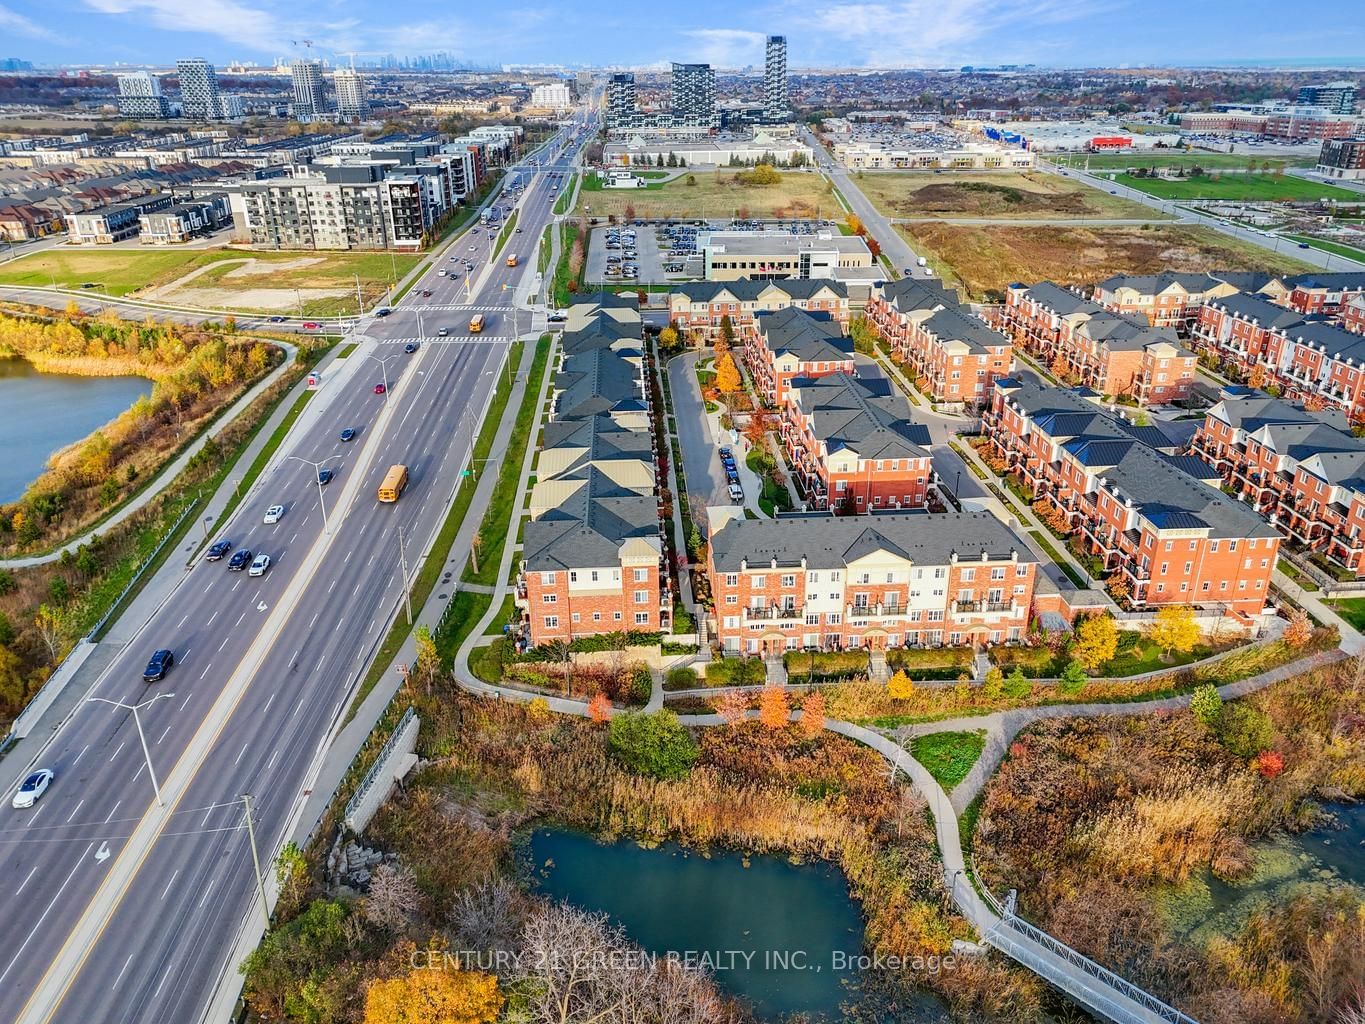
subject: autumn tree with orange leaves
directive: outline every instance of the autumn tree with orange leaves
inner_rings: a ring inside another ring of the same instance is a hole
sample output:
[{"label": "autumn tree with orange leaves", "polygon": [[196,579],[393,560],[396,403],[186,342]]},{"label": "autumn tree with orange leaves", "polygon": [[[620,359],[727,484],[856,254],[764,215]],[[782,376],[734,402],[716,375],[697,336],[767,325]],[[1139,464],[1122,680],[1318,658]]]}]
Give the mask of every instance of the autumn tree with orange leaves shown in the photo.
[{"label": "autumn tree with orange leaves", "polygon": [[415,969],[405,975],[375,981],[366,992],[364,1024],[489,1024],[497,1018],[504,1002],[494,976],[474,971]]},{"label": "autumn tree with orange leaves", "polygon": [[611,704],[605,694],[599,691],[590,701],[587,709],[590,719],[594,722],[600,724],[606,723],[611,717]]},{"label": "autumn tree with orange leaves", "polygon": [[815,739],[824,728],[826,715],[825,700],[823,692],[817,688],[807,694],[801,703],[802,717],[800,723],[800,732],[808,739]]},{"label": "autumn tree with orange leaves", "polygon": [[781,686],[769,685],[763,688],[760,695],[759,720],[766,727],[774,730],[783,728],[789,722],[789,708],[787,692]]}]

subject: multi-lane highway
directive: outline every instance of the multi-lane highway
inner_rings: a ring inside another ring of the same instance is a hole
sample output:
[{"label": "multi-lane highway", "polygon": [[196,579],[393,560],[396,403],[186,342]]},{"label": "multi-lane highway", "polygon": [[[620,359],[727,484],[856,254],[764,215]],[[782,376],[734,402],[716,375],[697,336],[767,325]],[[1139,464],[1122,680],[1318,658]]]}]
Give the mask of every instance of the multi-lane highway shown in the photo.
[{"label": "multi-lane highway", "polygon": [[[391,315],[359,324],[359,347],[330,370],[284,449],[219,536],[275,560],[264,578],[228,571],[226,561],[197,564],[91,690],[93,696],[130,704],[171,693],[142,712],[142,726],[166,805],[158,808],[132,715],[106,703],[83,703],[56,734],[37,763],[57,772],[54,786],[32,810],[0,809],[0,1021],[198,1022],[214,989],[256,888],[241,796],[252,794],[256,837],[267,863],[296,813],[328,735],[401,601],[400,534],[405,538],[409,570],[441,522],[507,354],[513,331],[532,327],[527,311],[514,326],[511,304],[534,274],[534,250],[569,167],[566,157],[536,173],[518,201],[521,231],[489,266],[494,231],[482,227],[453,242],[448,252],[476,263],[470,286],[462,274],[440,277],[436,262]],[[380,478],[396,462],[408,466],[412,482],[396,505],[375,499]],[[140,675],[150,653],[161,646],[173,649],[177,662],[164,681],[146,685]],[[338,474],[322,491],[330,530],[326,529],[313,464],[322,462]],[[277,502],[287,509],[279,524],[265,525],[263,511]],[[485,316],[481,334],[467,331],[474,311]],[[516,270],[504,263],[512,251],[522,257]],[[421,340],[418,352],[403,352],[409,339]],[[350,443],[339,439],[348,426],[358,432]],[[6,783],[20,766],[6,766]]]}]

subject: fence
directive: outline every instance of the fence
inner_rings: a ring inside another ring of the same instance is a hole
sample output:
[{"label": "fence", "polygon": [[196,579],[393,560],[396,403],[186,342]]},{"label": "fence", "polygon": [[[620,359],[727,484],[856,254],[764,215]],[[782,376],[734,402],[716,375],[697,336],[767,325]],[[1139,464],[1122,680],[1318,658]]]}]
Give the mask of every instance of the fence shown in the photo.
[{"label": "fence", "polygon": [[395,749],[403,742],[407,732],[416,722],[415,708],[409,705],[392,733],[381,749],[378,756],[348,801],[345,810],[344,819],[349,825],[368,798],[372,789],[387,769],[389,761]]},{"label": "fence", "polygon": [[110,605],[106,612],[90,630],[85,639],[94,642],[99,634],[121,605],[126,596],[138,585],[143,575],[156,561],[161,552],[174,536],[189,515],[195,511],[200,503],[200,497],[196,497],[185,509],[158,543],[156,547],[141,564],[129,582]]}]

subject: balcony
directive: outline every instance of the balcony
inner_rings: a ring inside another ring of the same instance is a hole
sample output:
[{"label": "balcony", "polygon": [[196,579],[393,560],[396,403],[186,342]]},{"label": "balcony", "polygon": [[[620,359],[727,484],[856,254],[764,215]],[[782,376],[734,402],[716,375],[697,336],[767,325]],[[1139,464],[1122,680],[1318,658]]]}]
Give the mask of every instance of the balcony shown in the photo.
[{"label": "balcony", "polygon": [[899,617],[906,615],[908,608],[897,603],[851,603],[846,605],[845,612],[846,618],[851,619],[855,618],[862,619]]},{"label": "balcony", "polygon": [[771,605],[764,607],[747,607],[742,610],[741,621],[745,623],[758,621],[791,622],[804,619],[804,610],[800,607],[784,607],[776,605]]},{"label": "balcony", "polygon": [[985,617],[989,619],[993,617],[1004,618],[1016,617],[1022,613],[1022,609],[1011,601],[957,601],[951,607],[954,622],[973,617]]}]

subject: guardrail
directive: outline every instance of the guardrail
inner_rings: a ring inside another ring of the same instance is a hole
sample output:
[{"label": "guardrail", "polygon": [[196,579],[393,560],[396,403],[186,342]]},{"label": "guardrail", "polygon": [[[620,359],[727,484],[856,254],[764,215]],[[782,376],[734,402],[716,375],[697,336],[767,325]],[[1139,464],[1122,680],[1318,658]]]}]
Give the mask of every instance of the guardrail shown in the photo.
[{"label": "guardrail", "polygon": [[983,934],[983,939],[1028,966],[1055,985],[1066,990],[1079,981],[1091,998],[1108,1009],[1107,1014],[1117,1021],[1129,1021],[1134,1017],[1103,991],[1097,991],[1082,981],[1055,969],[1048,958],[1032,955],[1028,950],[1000,935],[1002,929],[1010,930],[1082,972],[1083,976],[1099,982],[1106,988],[1170,1024],[1198,1024],[1197,1021],[1063,943],[1041,929],[1019,917],[1014,911],[1014,892],[1003,904],[990,892],[977,868],[973,851],[970,859],[976,890],[1000,919],[998,924]]}]

